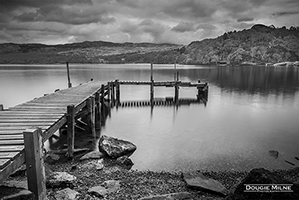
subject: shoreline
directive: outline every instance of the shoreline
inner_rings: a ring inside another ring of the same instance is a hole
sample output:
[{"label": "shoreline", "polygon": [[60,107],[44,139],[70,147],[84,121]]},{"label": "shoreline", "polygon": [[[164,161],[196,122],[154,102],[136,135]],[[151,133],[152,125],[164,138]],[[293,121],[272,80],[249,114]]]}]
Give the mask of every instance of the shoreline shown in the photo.
[{"label": "shoreline", "polygon": [[[53,164],[45,163],[47,177],[53,172],[65,172],[78,178],[73,183],[67,184],[62,184],[58,186],[49,186],[47,183],[47,196],[49,200],[55,200],[59,191],[68,188],[77,192],[78,192],[77,199],[83,199],[85,200],[96,199],[100,198],[90,193],[89,189],[96,186],[101,185],[106,181],[113,180],[120,181],[120,187],[118,191],[105,195],[104,199],[110,200],[115,199],[138,199],[149,196],[167,194],[171,193],[186,192],[191,194],[192,199],[214,199],[219,200],[227,198],[214,193],[203,191],[194,190],[188,187],[182,176],[182,172],[156,172],[148,170],[131,170],[124,168],[124,166],[117,164],[115,160],[105,158],[104,160],[102,169],[98,169],[90,163],[98,162],[101,159],[89,159],[81,161],[76,159],[70,161],[66,159],[52,163]],[[207,177],[218,181],[228,190],[229,194],[232,194],[240,183],[249,173],[249,171],[201,171],[202,174]],[[288,181],[298,183],[299,179],[299,167],[298,167],[287,170],[270,170],[270,171]],[[26,182],[26,170],[23,169],[10,176],[6,181]]]}]

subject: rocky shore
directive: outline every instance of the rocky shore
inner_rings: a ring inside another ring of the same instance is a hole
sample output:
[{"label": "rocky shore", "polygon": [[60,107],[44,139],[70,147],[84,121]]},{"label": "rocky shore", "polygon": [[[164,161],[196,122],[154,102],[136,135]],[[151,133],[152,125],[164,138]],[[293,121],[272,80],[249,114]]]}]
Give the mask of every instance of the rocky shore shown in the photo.
[{"label": "rocky shore", "polygon": [[[65,199],[83,199],[87,200],[96,199],[170,199],[256,199],[298,199],[299,195],[299,167],[293,168],[289,170],[283,170],[269,171],[262,168],[249,171],[223,171],[219,172],[203,171],[197,171],[185,173],[142,171],[134,170],[130,169],[133,163],[128,156],[135,151],[136,146],[128,142],[104,136],[101,140],[100,147],[100,151],[76,151],[74,160],[69,160],[62,154],[55,152],[48,152],[45,164],[47,181],[46,183],[48,200]],[[7,179],[0,188],[0,199],[33,199],[32,194],[27,190],[26,173],[25,167],[18,171]],[[247,184],[289,184],[292,191],[269,192],[265,191],[245,192]]]}]

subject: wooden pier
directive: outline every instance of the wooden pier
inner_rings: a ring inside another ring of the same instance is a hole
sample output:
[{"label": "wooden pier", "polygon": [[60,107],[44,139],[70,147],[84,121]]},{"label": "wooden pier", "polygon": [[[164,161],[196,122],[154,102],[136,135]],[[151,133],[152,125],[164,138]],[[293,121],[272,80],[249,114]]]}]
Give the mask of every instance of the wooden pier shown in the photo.
[{"label": "wooden pier", "polygon": [[[100,129],[101,124],[98,123],[103,115],[104,109],[108,110],[115,106],[118,107],[139,106],[186,105],[192,103],[206,102],[208,93],[208,84],[199,82],[194,84],[187,82],[176,81],[156,82],[151,77],[151,81],[121,81],[117,80],[109,82],[105,85],[99,82],[91,81],[73,88],[69,83],[69,89],[61,90],[55,92],[5,110],[1,104],[0,107],[0,183],[21,166],[26,161],[28,187],[35,195],[37,199],[45,199],[46,192],[45,187],[45,179],[43,159],[43,143],[49,139],[54,133],[64,127],[67,127],[67,144],[68,148],[67,155],[72,158],[74,151],[74,141],[76,124],[84,118],[93,137],[96,137],[96,129]],[[121,102],[120,95],[121,90],[120,85],[150,85],[150,101],[129,101]],[[162,99],[154,99],[154,87],[160,87],[162,86],[175,88],[175,96]],[[196,98],[190,99],[179,99],[179,87],[195,87],[198,91]]]}]

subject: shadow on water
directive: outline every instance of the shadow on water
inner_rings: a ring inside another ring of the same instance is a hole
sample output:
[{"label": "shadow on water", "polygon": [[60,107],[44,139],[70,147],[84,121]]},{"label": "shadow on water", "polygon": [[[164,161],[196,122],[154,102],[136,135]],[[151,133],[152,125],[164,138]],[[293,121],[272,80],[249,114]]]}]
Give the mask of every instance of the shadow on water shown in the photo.
[{"label": "shadow on water", "polygon": [[[190,99],[182,98],[178,99],[178,102],[174,102],[173,100],[165,99],[156,99],[152,102],[142,101],[138,101],[122,102],[118,105],[112,108],[105,106],[102,107],[100,112],[96,112],[96,127],[96,137],[93,136],[87,122],[87,116],[83,117],[76,121],[75,130],[75,145],[74,143],[75,152],[88,151],[99,151],[99,142],[101,135],[103,129],[105,129],[107,119],[111,117],[111,108],[116,110],[129,107],[150,107],[150,117],[152,118],[155,107],[173,107],[177,113],[180,107],[184,107],[189,106],[192,104],[202,104],[207,105],[207,97],[202,96],[198,99]],[[67,152],[67,127],[63,126],[60,130],[55,133],[46,143],[46,149],[50,151],[58,151]]]}]

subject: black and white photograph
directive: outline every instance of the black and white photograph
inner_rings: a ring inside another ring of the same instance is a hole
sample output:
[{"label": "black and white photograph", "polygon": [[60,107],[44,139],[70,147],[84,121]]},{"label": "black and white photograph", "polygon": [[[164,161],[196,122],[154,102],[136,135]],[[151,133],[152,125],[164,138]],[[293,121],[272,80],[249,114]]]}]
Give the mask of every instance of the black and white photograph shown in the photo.
[{"label": "black and white photograph", "polygon": [[36,199],[41,200],[165,200],[212,200],[299,199],[299,0],[0,0],[0,200]]}]

